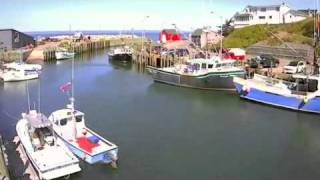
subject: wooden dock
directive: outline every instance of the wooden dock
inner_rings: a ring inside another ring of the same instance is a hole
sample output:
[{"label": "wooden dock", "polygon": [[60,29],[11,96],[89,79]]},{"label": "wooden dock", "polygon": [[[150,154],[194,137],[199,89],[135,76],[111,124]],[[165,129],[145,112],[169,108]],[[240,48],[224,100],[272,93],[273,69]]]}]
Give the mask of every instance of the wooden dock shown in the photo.
[{"label": "wooden dock", "polygon": [[133,62],[136,64],[144,66],[149,66],[161,68],[168,67],[170,67],[177,63],[181,63],[186,61],[190,57],[180,57],[173,55],[162,55],[153,53],[141,52],[135,52],[133,56]]},{"label": "wooden dock", "polygon": [[3,180],[9,180],[10,178],[9,173],[7,167],[8,163],[7,158],[7,154],[6,156],[5,149],[3,143],[2,137],[0,135],[0,179]]},{"label": "wooden dock", "polygon": [[[88,41],[71,43],[68,47],[63,47],[69,51],[74,52],[77,54],[80,54],[88,52],[92,52],[96,50],[110,48],[125,45],[133,46],[137,46],[138,43],[141,43],[141,38],[128,38],[124,39],[120,38],[116,38],[112,39],[103,39],[92,41]],[[53,47],[48,47],[43,49],[43,60],[45,61],[56,60],[55,53],[60,47],[57,46]]]}]

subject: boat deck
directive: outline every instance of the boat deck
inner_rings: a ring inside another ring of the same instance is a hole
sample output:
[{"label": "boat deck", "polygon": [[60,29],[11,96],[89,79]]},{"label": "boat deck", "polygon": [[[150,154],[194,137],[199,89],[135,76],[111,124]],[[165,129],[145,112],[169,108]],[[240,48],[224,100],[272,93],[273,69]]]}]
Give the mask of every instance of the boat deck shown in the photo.
[{"label": "boat deck", "polygon": [[45,145],[45,147],[41,150],[39,150],[33,153],[34,158],[37,164],[42,170],[57,166],[58,165],[63,165],[71,162],[73,159],[65,150],[61,148],[57,148],[54,146]]},{"label": "boat deck", "polygon": [[116,146],[113,144],[107,142],[103,139],[95,134],[94,134],[87,130],[85,134],[83,133],[81,134],[83,135],[76,138],[76,142],[71,142],[73,145],[82,150],[83,150],[89,154],[92,155],[98,154],[103,152],[108,151],[115,148]]},{"label": "boat deck", "polygon": [[310,97],[315,95],[315,93],[309,92],[304,92],[306,93],[305,95],[297,94],[292,93],[292,89],[291,91],[285,84],[281,83],[268,84],[267,82],[260,79],[254,79],[256,78],[250,79],[246,79],[246,80],[238,78],[237,77],[236,81],[244,85],[244,86],[253,87],[256,89],[258,89],[267,92],[283,95],[291,97],[302,98],[302,96],[305,96]]}]

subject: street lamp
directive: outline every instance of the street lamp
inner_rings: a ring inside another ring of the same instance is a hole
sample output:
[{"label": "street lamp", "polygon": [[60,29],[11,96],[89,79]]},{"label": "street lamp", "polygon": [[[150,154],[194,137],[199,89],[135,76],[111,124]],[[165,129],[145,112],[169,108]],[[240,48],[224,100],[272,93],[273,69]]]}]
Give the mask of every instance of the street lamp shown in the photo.
[{"label": "street lamp", "polygon": [[[223,41],[223,37],[222,39],[223,35],[223,16],[219,16],[221,21],[220,30],[220,49],[219,54],[222,60],[222,55]],[[211,11],[210,14],[215,14],[215,12],[213,11]]]},{"label": "street lamp", "polygon": [[[145,31],[143,27],[142,26],[141,39],[142,37],[141,43],[142,41],[142,49],[141,50],[145,49],[144,48],[144,43]],[[142,21],[142,25],[144,26],[145,21],[149,18],[151,17],[147,15],[147,16],[144,17]]]}]

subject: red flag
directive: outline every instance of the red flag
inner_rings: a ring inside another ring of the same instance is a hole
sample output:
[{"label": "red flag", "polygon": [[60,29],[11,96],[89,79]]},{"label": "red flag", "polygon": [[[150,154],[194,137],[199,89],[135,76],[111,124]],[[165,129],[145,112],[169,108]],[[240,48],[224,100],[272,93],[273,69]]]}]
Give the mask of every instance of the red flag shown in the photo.
[{"label": "red flag", "polygon": [[71,82],[68,82],[64,84],[59,87],[59,89],[63,92],[69,89],[71,85]]},{"label": "red flag", "polygon": [[320,29],[320,21],[317,21],[317,28]]}]

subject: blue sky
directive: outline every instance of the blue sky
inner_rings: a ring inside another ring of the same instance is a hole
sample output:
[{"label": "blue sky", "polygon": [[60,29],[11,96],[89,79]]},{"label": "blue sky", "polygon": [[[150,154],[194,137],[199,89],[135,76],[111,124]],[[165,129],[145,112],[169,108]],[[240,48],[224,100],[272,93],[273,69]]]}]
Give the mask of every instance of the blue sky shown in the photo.
[{"label": "blue sky", "polygon": [[[189,30],[206,25],[215,26],[219,24],[220,20],[219,15],[229,19],[234,13],[241,10],[247,5],[267,5],[280,4],[284,1],[274,0],[263,1],[259,0],[160,0],[67,0],[0,0],[0,28],[14,28],[23,31],[67,30],[69,30],[69,24],[72,30],[110,30],[135,29],[145,29],[154,30],[171,27],[174,22],[178,28],[185,30]],[[288,5],[295,9],[310,8],[314,7],[314,0],[287,0]],[[210,14],[211,10],[216,13]],[[149,16],[149,18],[144,17]]]}]

